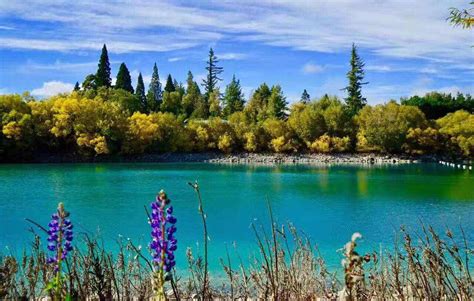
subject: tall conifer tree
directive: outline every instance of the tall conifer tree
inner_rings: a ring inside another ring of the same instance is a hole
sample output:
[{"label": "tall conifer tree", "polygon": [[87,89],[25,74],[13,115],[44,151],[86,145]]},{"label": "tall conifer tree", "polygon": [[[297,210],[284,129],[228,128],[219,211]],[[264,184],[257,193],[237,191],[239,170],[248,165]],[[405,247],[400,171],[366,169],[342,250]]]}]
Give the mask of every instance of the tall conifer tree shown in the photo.
[{"label": "tall conifer tree", "polygon": [[162,100],[162,86],[160,82],[157,66],[155,62],[153,69],[151,80],[147,94],[147,107],[148,111],[157,111],[159,108],[161,104]]},{"label": "tall conifer tree", "polygon": [[227,85],[224,96],[223,100],[224,106],[223,112],[225,116],[228,116],[235,112],[242,111],[244,106],[244,102],[243,95],[240,84],[240,81],[236,79],[234,74],[231,82]]},{"label": "tall conifer tree", "polygon": [[206,69],[207,71],[207,76],[203,81],[202,85],[204,86],[205,90],[205,97],[207,101],[211,92],[212,93],[217,86],[218,81],[219,81],[223,80],[218,76],[223,72],[223,68],[218,66],[217,64],[219,61],[212,48],[210,48],[208,58]]},{"label": "tall conifer tree", "polygon": [[362,96],[361,89],[362,85],[369,83],[367,82],[362,82],[365,75],[363,68],[365,65],[364,63],[357,53],[357,47],[353,43],[352,47],[350,64],[351,68],[348,72],[347,75],[349,82],[348,86],[344,88],[348,94],[345,100],[347,106],[351,115],[357,114],[360,109],[366,104],[366,99]]},{"label": "tall conifer tree", "polygon": [[111,85],[111,71],[110,66],[107,49],[105,44],[104,43],[98,66],[98,69],[96,75],[95,81],[97,88],[105,86],[106,87],[110,87]]},{"label": "tall conifer tree", "polygon": [[176,88],[173,82],[173,80],[170,74],[169,74],[167,78],[167,81],[164,89],[165,91],[170,93],[176,91]]},{"label": "tall conifer tree", "polygon": [[128,69],[124,62],[122,63],[119,68],[117,75],[115,87],[117,89],[122,89],[131,93],[135,93],[132,84],[131,77]]},{"label": "tall conifer tree", "polygon": [[305,103],[303,104],[308,104],[306,103],[310,102],[310,96],[306,89],[304,89],[304,90],[301,97],[300,102]]},{"label": "tall conifer tree", "polygon": [[142,75],[140,72],[138,78],[137,82],[137,86],[135,91],[135,95],[136,95],[143,110],[144,111],[146,111],[146,104],[145,89]]}]

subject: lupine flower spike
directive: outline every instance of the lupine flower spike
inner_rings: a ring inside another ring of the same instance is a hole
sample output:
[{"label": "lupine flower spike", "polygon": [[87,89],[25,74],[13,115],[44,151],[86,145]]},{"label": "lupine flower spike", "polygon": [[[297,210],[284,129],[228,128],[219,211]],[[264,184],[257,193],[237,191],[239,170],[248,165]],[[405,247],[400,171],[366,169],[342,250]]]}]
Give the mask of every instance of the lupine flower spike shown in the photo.
[{"label": "lupine flower spike", "polygon": [[48,237],[48,249],[52,255],[47,258],[47,263],[53,267],[54,273],[54,279],[48,284],[48,289],[55,291],[56,299],[60,301],[61,297],[62,282],[61,269],[62,261],[66,259],[67,255],[73,250],[72,244],[73,238],[73,226],[70,220],[68,219],[69,213],[65,211],[63,203],[58,204],[57,212],[52,215],[52,218],[49,224]]},{"label": "lupine flower spike", "polygon": [[177,220],[173,215],[173,208],[170,204],[171,202],[168,198],[165,192],[161,190],[156,199],[151,205],[152,213],[150,223],[152,230],[151,234],[152,238],[150,245],[152,251],[154,267],[154,273],[156,296],[158,300],[165,300],[164,284],[167,279],[168,281],[168,274],[175,265],[175,258],[174,253],[177,248],[177,241],[175,237],[175,233],[177,229],[175,225]]}]

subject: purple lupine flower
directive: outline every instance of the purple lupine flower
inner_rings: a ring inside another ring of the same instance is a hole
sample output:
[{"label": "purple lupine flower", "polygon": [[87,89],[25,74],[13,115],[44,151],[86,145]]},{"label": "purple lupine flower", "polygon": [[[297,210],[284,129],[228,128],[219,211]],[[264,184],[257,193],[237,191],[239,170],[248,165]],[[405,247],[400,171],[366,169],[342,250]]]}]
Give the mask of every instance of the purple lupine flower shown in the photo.
[{"label": "purple lupine flower", "polygon": [[174,235],[177,229],[175,225],[177,220],[173,215],[173,208],[170,204],[170,201],[167,197],[166,193],[162,190],[158,195],[155,202],[151,203],[151,207],[152,211],[150,223],[152,230],[151,234],[152,240],[150,246],[153,252],[153,261],[158,270],[162,275],[171,271],[176,264],[174,254],[177,248],[177,240]]},{"label": "purple lupine flower", "polygon": [[55,273],[59,272],[61,261],[65,259],[68,253],[73,250],[72,244],[73,238],[73,226],[70,220],[68,219],[69,213],[65,211],[63,203],[59,203],[57,213],[54,213],[50,222],[48,225],[49,226],[48,235],[48,245],[47,247],[49,251],[53,252],[51,256],[47,258],[47,263],[54,266]]}]

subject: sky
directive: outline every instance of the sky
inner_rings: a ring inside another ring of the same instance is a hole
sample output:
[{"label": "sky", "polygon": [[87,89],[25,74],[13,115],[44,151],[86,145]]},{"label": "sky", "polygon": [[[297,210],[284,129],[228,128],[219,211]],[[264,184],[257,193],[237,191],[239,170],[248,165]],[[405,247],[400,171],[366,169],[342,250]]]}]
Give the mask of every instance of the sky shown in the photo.
[{"label": "sky", "polygon": [[305,88],[314,99],[326,93],[343,97],[352,43],[356,43],[360,55],[365,62],[366,80],[370,83],[363,87],[363,94],[371,105],[435,90],[448,93],[460,92],[474,94],[474,31],[451,26],[446,20],[450,7],[466,8],[469,1],[433,0],[410,1],[406,0],[319,0],[307,1],[289,0],[143,1],[139,0],[97,1],[78,0],[72,1],[58,1],[0,0],[0,94],[30,92],[39,99],[71,90],[77,80],[80,84],[87,74],[95,73],[102,44],[107,44],[113,77],[117,74],[120,63],[125,62],[131,73],[135,85],[139,71],[143,74],[146,86],[150,80],[153,64],[157,63],[162,82],[170,74],[179,81],[184,82],[189,69],[200,83],[205,76],[205,65],[209,47],[213,48],[224,70],[220,86],[222,92],[234,74],[240,81],[246,97],[262,83],[281,85],[289,102],[297,101]]}]

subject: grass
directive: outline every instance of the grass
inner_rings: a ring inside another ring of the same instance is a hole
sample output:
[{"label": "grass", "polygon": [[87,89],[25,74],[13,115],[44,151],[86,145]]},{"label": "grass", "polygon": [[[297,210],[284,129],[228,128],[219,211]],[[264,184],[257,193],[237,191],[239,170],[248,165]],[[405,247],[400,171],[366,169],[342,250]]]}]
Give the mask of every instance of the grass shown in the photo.
[{"label": "grass", "polygon": [[[219,259],[226,279],[212,276],[208,269],[208,255],[205,247],[202,254],[196,254],[191,248],[187,249],[188,274],[178,275],[175,270],[167,276],[166,294],[170,300],[206,299],[247,300],[251,299],[278,300],[314,300],[318,298],[335,300],[472,300],[474,296],[471,260],[473,252],[462,229],[458,240],[449,229],[445,234],[439,234],[431,227],[421,224],[419,234],[412,234],[401,227],[401,238],[390,251],[361,254],[357,253],[357,240],[361,234],[355,233],[342,250],[342,265],[340,270],[329,271],[323,258],[310,240],[291,224],[277,224],[269,204],[270,225],[266,227],[254,224],[253,229],[256,241],[257,255],[252,258],[250,265],[244,265],[240,255],[238,262],[232,262],[229,250]],[[149,251],[136,246],[129,240],[118,239],[118,252],[112,253],[106,250],[101,241],[83,235],[71,255],[64,262],[64,271],[67,276],[62,287],[63,295],[75,300],[150,300],[154,297],[152,265]],[[46,264],[46,253],[40,237],[36,233],[31,248],[18,258],[9,255],[0,257],[0,299],[37,300],[49,294],[45,289],[53,274],[52,268]],[[206,217],[198,186],[196,182],[192,186],[197,195],[203,226],[203,238],[207,246],[207,235]]]}]

